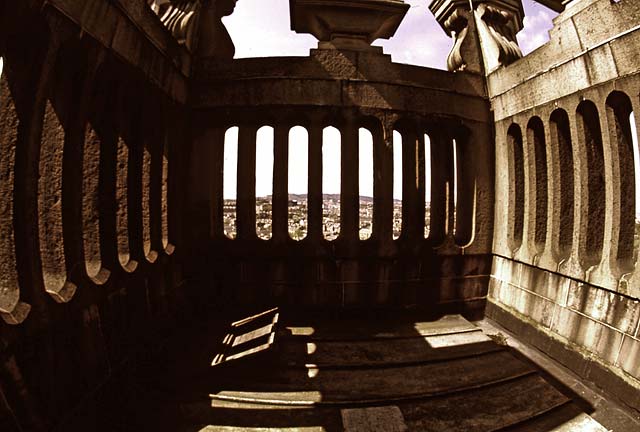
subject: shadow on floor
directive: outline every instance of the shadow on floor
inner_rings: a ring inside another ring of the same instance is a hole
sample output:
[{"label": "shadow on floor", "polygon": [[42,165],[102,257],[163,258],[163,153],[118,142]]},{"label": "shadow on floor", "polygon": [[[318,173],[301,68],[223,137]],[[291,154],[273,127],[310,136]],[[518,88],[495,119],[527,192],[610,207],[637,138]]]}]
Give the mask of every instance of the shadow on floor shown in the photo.
[{"label": "shadow on floor", "polygon": [[[594,431],[603,430],[587,414],[591,409],[590,405],[512,349],[495,342],[473,324],[458,315],[424,318],[411,314],[319,314],[282,311],[276,325],[264,331],[264,323],[274,323],[270,315],[243,327],[231,352],[220,343],[229,340],[230,323],[242,315],[198,324],[179,331],[162,346],[154,347],[139,356],[122,379],[119,389],[105,397],[111,403],[99,415],[101,419],[99,431],[240,431],[244,430],[303,431],[478,431],[570,431],[589,424]],[[275,334],[272,344],[247,356],[211,367],[212,360],[224,350],[232,356],[263,345]]]}]

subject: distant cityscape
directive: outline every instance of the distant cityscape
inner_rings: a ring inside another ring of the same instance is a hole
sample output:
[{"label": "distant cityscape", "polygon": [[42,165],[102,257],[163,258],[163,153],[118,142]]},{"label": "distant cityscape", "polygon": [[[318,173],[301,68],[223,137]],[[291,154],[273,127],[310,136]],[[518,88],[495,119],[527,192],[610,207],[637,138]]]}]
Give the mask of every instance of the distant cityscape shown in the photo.
[{"label": "distant cityscape", "polygon": [[[307,222],[308,208],[306,195],[289,195],[289,217],[288,224],[290,237],[296,240],[303,240],[307,234]],[[323,199],[323,229],[324,237],[328,240],[334,240],[340,235],[340,194],[324,194]],[[259,238],[266,239],[272,238],[272,196],[256,198],[256,231]],[[367,197],[360,197],[359,238],[365,240],[371,236],[373,228],[373,198]],[[224,234],[231,239],[236,237],[236,200],[224,200]],[[393,220],[393,235],[395,239],[400,236],[402,225],[402,202],[394,199]],[[429,205],[427,202],[425,218],[425,237],[428,233],[430,217],[429,212]]]}]

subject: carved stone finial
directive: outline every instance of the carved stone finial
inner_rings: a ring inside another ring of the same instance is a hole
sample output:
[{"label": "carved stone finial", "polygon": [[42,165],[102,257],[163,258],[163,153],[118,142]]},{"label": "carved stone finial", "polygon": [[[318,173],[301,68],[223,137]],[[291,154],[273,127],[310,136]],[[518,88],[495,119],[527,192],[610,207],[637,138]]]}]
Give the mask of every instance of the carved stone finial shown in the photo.
[{"label": "carved stone finial", "polygon": [[205,57],[212,57],[224,59],[232,59],[235,53],[235,47],[221,18],[232,14],[238,0],[147,0],[152,10],[158,15],[165,26],[179,43],[184,45],[192,52],[197,49],[199,55]]},{"label": "carved stone finial", "polygon": [[469,27],[469,11],[461,8],[457,8],[444,23],[444,27],[451,33],[455,35],[455,41],[451,51],[447,59],[447,66],[449,71],[463,71],[467,66],[467,64],[463,58],[462,51],[462,45],[467,35]]},{"label": "carved stone finial", "polygon": [[491,42],[497,45],[499,53],[497,60],[495,64],[495,57],[488,59],[494,61],[494,66],[507,65],[522,57],[522,53],[517,43],[516,34],[522,27],[518,22],[513,12],[487,3],[481,3],[475,11],[476,15],[480,18],[478,26],[480,31],[481,43],[483,43],[483,31],[487,31],[491,38]]},{"label": "carved stone finial", "polygon": [[228,16],[232,14],[238,0],[211,0],[203,9],[200,27],[200,38],[198,44],[198,55],[202,57],[216,58],[223,60],[232,60],[235,54],[235,47],[231,38],[226,28],[221,20],[224,16]]},{"label": "carved stone finial", "polygon": [[202,4],[200,0],[173,1],[169,0],[147,0],[151,8],[159,17],[162,23],[172,34],[179,43],[185,45],[191,51],[193,47]]},{"label": "carved stone finial", "polygon": [[454,45],[447,61],[449,71],[472,70],[478,72],[482,70],[489,72],[501,66],[505,66],[522,57],[516,38],[516,33],[522,29],[524,13],[521,0],[479,0],[472,2],[468,0],[433,0],[429,6],[431,11],[445,31],[455,39]]},{"label": "carved stone finial", "polygon": [[380,38],[387,39],[394,35],[410,6],[401,0],[290,0],[291,28],[298,33],[309,33],[315,36],[319,41],[318,49],[338,49],[368,51],[382,51],[378,48],[370,46],[373,41]]}]

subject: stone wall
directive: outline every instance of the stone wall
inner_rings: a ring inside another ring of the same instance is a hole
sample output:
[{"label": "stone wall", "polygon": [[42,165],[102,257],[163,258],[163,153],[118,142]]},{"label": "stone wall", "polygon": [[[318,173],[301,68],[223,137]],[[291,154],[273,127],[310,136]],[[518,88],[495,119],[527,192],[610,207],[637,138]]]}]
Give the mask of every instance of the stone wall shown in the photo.
[{"label": "stone wall", "polygon": [[114,381],[133,354],[153,341],[185,311],[180,286],[183,278],[176,257],[179,250],[182,173],[180,148],[188,136],[185,108],[189,59],[143,2],[0,1],[0,53],[4,66],[0,80],[0,321],[0,430],[98,430],[97,422],[106,415],[88,415],[106,408],[97,402],[116,385]]},{"label": "stone wall", "polygon": [[[493,225],[493,158],[490,114],[482,76],[470,73],[452,74],[439,70],[393,63],[389,57],[380,53],[318,49],[308,57],[290,58],[243,59],[225,63],[205,61],[196,72],[194,87],[194,145],[191,172],[204,174],[194,177],[190,186],[189,210],[192,220],[194,273],[205,268],[208,274],[196,276],[207,287],[210,303],[281,305],[333,308],[415,307],[435,313],[460,312],[477,317],[483,314],[487,286]],[[308,234],[302,242],[291,239],[287,230],[288,157],[288,132],[294,125],[306,128],[309,137],[308,182],[309,194]],[[327,241],[322,234],[322,176],[333,171],[322,167],[323,129],[333,126],[341,132],[341,225],[339,238]],[[257,238],[255,212],[256,131],[265,125],[274,127],[273,236],[268,240]],[[237,239],[225,238],[223,227],[223,167],[225,130],[239,126]],[[373,232],[369,240],[358,239],[359,128],[369,129],[373,138]],[[402,235],[393,239],[393,131],[402,135]],[[425,172],[431,173],[430,233],[425,239]],[[425,161],[425,134],[430,138],[431,158]],[[454,164],[454,142],[458,158]]]},{"label": "stone wall", "polygon": [[572,367],[578,373],[612,390],[636,408],[640,407],[637,397],[629,397],[640,389],[640,334],[640,281],[637,263],[639,246],[635,228],[635,195],[634,152],[631,129],[632,121],[639,125],[640,81],[637,53],[640,48],[640,3],[625,1],[615,3],[603,0],[574,2],[555,19],[550,42],[519,61],[490,75],[488,85],[496,120],[496,202],[493,270],[490,285],[488,315],[528,337],[539,347]]}]

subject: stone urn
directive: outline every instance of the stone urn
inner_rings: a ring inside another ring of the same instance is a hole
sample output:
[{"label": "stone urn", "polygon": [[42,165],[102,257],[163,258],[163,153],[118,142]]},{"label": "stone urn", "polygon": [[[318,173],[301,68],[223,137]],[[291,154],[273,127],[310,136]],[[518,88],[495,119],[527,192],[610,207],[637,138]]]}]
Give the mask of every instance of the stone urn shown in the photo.
[{"label": "stone urn", "polygon": [[291,28],[298,33],[309,33],[315,36],[319,41],[318,49],[339,49],[369,51],[381,51],[376,47],[372,47],[371,43],[378,38],[387,39],[393,36],[410,6],[401,0],[290,0]]}]

